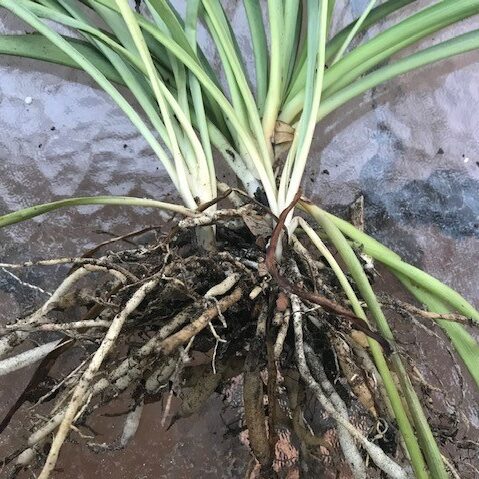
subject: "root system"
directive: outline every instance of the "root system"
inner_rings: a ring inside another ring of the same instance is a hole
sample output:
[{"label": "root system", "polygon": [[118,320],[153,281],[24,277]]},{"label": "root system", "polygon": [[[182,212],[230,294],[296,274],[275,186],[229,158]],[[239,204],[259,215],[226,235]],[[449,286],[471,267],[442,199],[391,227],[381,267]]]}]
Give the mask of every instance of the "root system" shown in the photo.
[{"label": "root system", "polygon": [[[10,357],[0,362],[2,376],[41,360],[27,388],[0,425],[3,431],[16,411],[28,398],[37,397],[32,411],[29,435],[25,446],[4,459],[3,467],[12,477],[25,468],[41,469],[40,479],[51,477],[62,445],[71,433],[80,432],[89,416],[122,394],[129,398],[131,406],[117,448],[125,447],[135,433],[145,400],[151,397],[164,398],[164,426],[200,411],[213,392],[222,390],[232,377],[243,375],[244,424],[252,453],[264,478],[278,475],[277,441],[287,431],[301,458],[333,469],[344,468],[355,478],[381,476],[404,478],[410,475],[379,376],[368,354],[366,336],[376,338],[387,350],[389,344],[352,314],[346,298],[332,271],[310,252],[300,235],[283,242],[283,261],[276,265],[271,252],[278,244],[281,228],[272,229],[271,216],[256,203],[180,221],[169,233],[140,248],[106,253],[97,258],[90,257],[113,243],[109,241],[88,253],[88,257],[40,261],[16,265],[3,265],[10,268],[71,264],[73,268],[48,301],[31,314],[1,328],[0,355]],[[196,243],[195,227],[216,227],[217,251],[205,252]],[[79,363],[59,377],[50,378],[50,372],[57,359],[76,350]],[[419,322],[432,316],[406,303],[384,299],[385,305],[399,313],[416,317]],[[29,344],[32,338],[48,345],[17,353],[16,347]],[[192,365],[190,361],[200,352],[208,355],[210,361]],[[51,409],[47,417],[34,414],[45,402]],[[170,410],[172,395],[180,397],[182,403],[176,411]],[[101,451],[103,446],[90,439],[90,447]],[[316,418],[311,415],[311,402],[315,403]]]}]

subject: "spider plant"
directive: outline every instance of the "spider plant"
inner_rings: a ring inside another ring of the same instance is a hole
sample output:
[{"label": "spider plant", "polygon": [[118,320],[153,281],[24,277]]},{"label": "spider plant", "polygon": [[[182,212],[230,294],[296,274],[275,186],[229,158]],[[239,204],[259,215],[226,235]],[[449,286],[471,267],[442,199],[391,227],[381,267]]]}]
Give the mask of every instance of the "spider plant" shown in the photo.
[{"label": "spider plant", "polygon": [[[0,227],[63,207],[87,204],[140,204],[192,215],[199,205],[213,201],[224,186],[216,181],[217,162],[226,163],[250,197],[264,197],[273,214],[278,216],[292,201],[300,188],[314,134],[321,134],[322,120],[330,113],[374,87],[401,74],[479,47],[479,30],[473,30],[399,58],[394,55],[445,28],[479,13],[479,0],[443,0],[411,12],[399,21],[396,13],[414,0],[369,1],[360,17],[334,35],[330,27],[336,11],[335,0],[243,0],[254,56],[254,82],[252,82],[230,21],[220,0],[184,0],[182,17],[168,0],[144,0],[144,13],[138,13],[124,0],[0,0],[0,4],[31,26],[38,33],[0,36],[0,53],[27,57],[83,69],[115,101],[143,136],[160,161],[180,195],[183,206],[136,198],[114,197],[70,198],[0,216]],[[479,323],[479,313],[457,293],[423,271],[402,261],[400,257],[351,225],[304,200],[298,204],[317,224],[317,231],[290,213],[285,224],[291,233],[299,225],[336,272],[356,315],[366,320],[363,299],[378,331],[394,345],[394,335],[356,254],[358,248],[390,270],[417,299],[435,312],[456,311]],[[396,350],[387,358],[378,343],[370,339],[370,351],[383,380],[416,477],[448,478],[441,454],[405,368]],[[462,325],[438,319],[479,387],[478,345]],[[226,85],[221,84],[197,41],[199,25],[205,25],[219,55]],[[321,237],[337,249],[359,292],[359,298],[341,269],[333,262]],[[201,229],[198,234],[203,246],[214,249],[214,229]],[[370,38],[358,34],[393,18],[393,24]],[[58,34],[51,22],[68,27],[75,36]],[[125,86],[138,105],[133,107],[123,94]],[[263,8],[268,12],[264,23]]]}]

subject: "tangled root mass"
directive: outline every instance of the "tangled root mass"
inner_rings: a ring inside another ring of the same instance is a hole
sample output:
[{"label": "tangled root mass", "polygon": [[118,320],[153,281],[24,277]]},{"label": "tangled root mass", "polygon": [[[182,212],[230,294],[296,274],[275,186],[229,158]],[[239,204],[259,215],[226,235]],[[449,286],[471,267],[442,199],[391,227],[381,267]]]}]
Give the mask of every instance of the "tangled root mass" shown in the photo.
[{"label": "tangled root mass", "polygon": [[[241,376],[243,385],[244,424],[257,469],[267,478],[277,475],[286,459],[278,452],[278,441],[288,438],[301,459],[320,468],[351,471],[354,477],[373,477],[381,471],[391,477],[407,477],[398,447],[398,434],[381,394],[380,379],[365,347],[364,334],[354,330],[347,320],[278,287],[265,266],[266,243],[272,231],[268,219],[250,204],[247,209],[217,215],[215,225],[218,244],[215,252],[202,251],[196,244],[195,230],[184,220],[167,234],[143,247],[105,254],[99,258],[87,257],[48,261],[42,264],[73,263],[70,273],[50,299],[32,314],[9,324],[1,330],[0,353],[7,354],[34,335],[55,333],[60,340],[41,362],[24,394],[3,420],[2,430],[25,400],[36,401],[35,409],[45,403],[51,405],[48,417],[32,415],[30,435],[24,447],[8,456],[4,462],[12,477],[25,467],[43,467],[44,478],[53,471],[62,444],[73,428],[78,432],[93,413],[121,395],[129,396],[131,405],[123,433],[114,447],[123,448],[135,433],[144,400],[164,398],[165,408],[163,421],[166,425],[200,411],[214,391],[222,391],[231,378]],[[318,291],[339,305],[348,305],[333,273],[295,237],[284,249],[281,272],[290,281],[311,292]],[[56,360],[74,350],[79,364],[53,380],[49,373]],[[209,360],[198,365],[189,365],[190,359],[203,352]],[[170,411],[172,394],[182,399],[176,411]],[[99,452],[105,447],[90,440],[90,446]]]}]

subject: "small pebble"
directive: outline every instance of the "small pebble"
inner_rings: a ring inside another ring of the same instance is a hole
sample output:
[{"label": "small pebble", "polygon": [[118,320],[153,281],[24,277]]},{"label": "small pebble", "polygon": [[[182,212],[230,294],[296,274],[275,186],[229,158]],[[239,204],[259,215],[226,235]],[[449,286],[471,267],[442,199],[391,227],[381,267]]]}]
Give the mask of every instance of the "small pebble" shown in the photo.
[{"label": "small pebble", "polygon": [[28,96],[27,96],[24,101],[26,101],[24,102],[28,105],[31,104],[33,100],[32,97]]}]

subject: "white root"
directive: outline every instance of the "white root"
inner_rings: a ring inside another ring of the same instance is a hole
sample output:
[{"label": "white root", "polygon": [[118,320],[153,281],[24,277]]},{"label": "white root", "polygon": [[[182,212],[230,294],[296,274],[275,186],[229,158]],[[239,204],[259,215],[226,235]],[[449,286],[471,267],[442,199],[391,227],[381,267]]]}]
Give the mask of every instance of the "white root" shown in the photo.
[{"label": "white root", "polygon": [[20,467],[24,467],[30,464],[34,459],[36,455],[35,449],[31,448],[27,448],[20,454],[19,455],[16,460],[16,465]]},{"label": "white root", "polygon": [[11,277],[18,283],[22,286],[39,292],[48,296],[51,296],[51,293],[45,290],[40,287],[24,281],[16,275],[4,267],[0,267],[0,269],[5,273]]},{"label": "white root", "polygon": [[[49,259],[34,261],[29,261],[21,263],[0,263],[0,268],[5,269],[5,268],[12,269],[18,269],[35,266],[50,266],[68,264],[87,266],[96,266],[102,270],[107,270],[111,272],[117,271],[120,274],[119,279],[128,277],[131,281],[138,281],[137,277],[127,270],[119,265],[106,262],[107,257],[95,258],[87,258],[68,257],[64,258]],[[35,287],[32,285],[26,285],[28,286]]]},{"label": "white root", "polygon": [[210,288],[204,295],[205,298],[210,298],[224,295],[229,291],[230,291],[232,287],[236,285],[240,278],[240,276],[237,272],[229,276],[221,282]]},{"label": "white root", "polygon": [[25,325],[19,324],[7,325],[6,329],[10,331],[46,331],[50,332],[55,331],[64,331],[88,328],[109,328],[112,321],[106,320],[92,319],[94,320],[83,320],[65,323],[48,323],[37,326],[38,325]]},{"label": "white root", "polygon": [[252,300],[256,299],[263,291],[263,289],[262,285],[258,285],[254,287],[249,294],[249,298]]},{"label": "white root", "polygon": [[[191,311],[187,309],[181,312],[176,316],[167,324],[160,329],[160,331],[138,350],[135,355],[123,361],[107,378],[103,378],[98,381],[90,388],[90,392],[86,391],[80,398],[77,393],[77,388],[73,395],[77,404],[83,404],[89,397],[97,395],[112,385],[120,391],[124,390],[133,381],[141,376],[146,366],[146,362],[150,362],[149,356],[159,351],[162,341],[170,336],[191,319]],[[58,410],[45,424],[30,435],[27,444],[31,447],[41,442],[44,438],[50,434],[61,424],[65,423],[67,409],[63,408]],[[164,370],[164,376],[171,376],[171,370],[169,367]],[[239,296],[236,290],[234,296]],[[66,433],[68,434],[69,427]]]},{"label": "white root", "polygon": [[133,410],[128,413],[123,429],[122,435],[119,442],[119,448],[125,448],[136,433],[139,426],[140,421],[143,410],[144,404],[142,400]]},{"label": "white root", "polygon": [[[374,388],[378,389],[382,398],[384,402],[385,408],[389,417],[394,418],[394,412],[389,398],[386,391],[384,384],[380,375],[374,363],[371,358],[368,354],[366,350],[353,341],[352,340],[351,345],[355,354],[359,360],[363,369],[368,372],[369,376],[374,383]],[[405,446],[403,443],[403,449],[406,450]]]},{"label": "white root", "polygon": [[53,341],[29,350],[12,357],[0,361],[0,377],[23,368],[31,365],[44,358],[58,347],[62,340]]},{"label": "white root", "polygon": [[195,339],[195,335],[190,340],[185,348],[180,350],[179,357],[175,365],[175,369],[173,375],[171,376],[171,380],[173,384],[169,393],[163,413],[161,421],[161,426],[164,427],[166,423],[167,418],[170,412],[174,392],[178,387],[180,380],[181,374],[186,363],[190,362],[189,351],[191,348]]},{"label": "white root", "polygon": [[[367,479],[367,474],[366,467],[364,462],[353,438],[347,429],[338,423],[338,436],[341,448],[345,458],[350,467],[355,479]],[[349,416],[347,408],[344,402],[335,390],[327,378],[323,368],[317,359],[309,345],[305,343],[304,348],[308,362],[310,363],[314,371],[318,373],[321,387],[338,412],[345,420],[349,421]]]},{"label": "white root", "polygon": [[287,309],[282,316],[282,319],[273,351],[274,351],[274,360],[278,361],[282,353],[284,344],[287,334],[289,328],[291,313],[290,309]]},{"label": "white root", "polygon": [[[28,318],[22,321],[19,321],[18,324],[25,324],[29,325],[35,323],[41,323],[46,314],[51,311],[62,297],[68,292],[71,287],[83,277],[90,273],[86,268],[79,268],[66,278],[60,285],[49,299],[36,311]],[[6,354],[22,341],[28,337],[28,333],[24,332],[14,332],[0,338],[0,357]]]},{"label": "white root", "polygon": [[454,466],[445,456],[441,454],[442,461],[443,461],[446,467],[451,475],[453,479],[461,479],[461,478],[458,472]]},{"label": "white root", "polygon": [[[143,369],[142,361],[153,353],[158,350],[161,342],[179,328],[189,321],[190,317],[187,310],[183,310],[172,319],[169,323],[162,327],[158,333],[139,349],[135,356],[124,360],[107,378],[103,378],[96,382],[92,389],[93,397],[106,390],[112,383],[121,391],[127,388],[131,382],[141,376]],[[65,409],[61,409],[54,414],[43,426],[31,434],[28,440],[28,445],[32,446],[38,443],[55,430],[62,421],[65,414]],[[176,368],[176,359],[171,367]]]},{"label": "white root", "polygon": [[205,226],[213,224],[223,219],[236,218],[240,217],[247,213],[251,210],[251,204],[247,204],[237,209],[226,209],[218,210],[212,213],[205,212],[202,214],[195,217],[191,217],[180,220],[178,224],[179,228],[184,229],[193,228],[201,226]]},{"label": "white root", "polygon": [[57,433],[54,438],[47,458],[44,466],[39,476],[39,479],[48,479],[56,464],[61,447],[67,436],[78,412],[84,402],[84,398],[87,394],[92,380],[94,376],[99,369],[105,358],[115,343],[124,323],[128,317],[139,305],[150,291],[155,288],[159,281],[158,278],[149,281],[141,286],[130,299],[123,310],[118,314],[115,317],[99,348],[95,353],[88,367],[80,379],[73,392],[72,399],[67,407]]},{"label": "white root", "polygon": [[361,444],[368,453],[374,463],[385,473],[390,477],[394,479],[407,479],[408,475],[403,468],[387,456],[381,448],[371,442],[366,438],[347,420],[339,413],[331,402],[323,392],[322,388],[316,381],[312,375],[306,362],[303,340],[302,321],[302,314],[299,299],[293,295],[291,298],[293,304],[296,304],[293,314],[293,322],[295,337],[296,354],[299,371],[305,383],[314,393],[318,401],[324,409],[336,422],[344,427],[351,435],[355,439]]},{"label": "white root", "polygon": [[[102,266],[88,264],[81,267],[74,271],[68,276],[64,280],[47,301],[42,306],[26,319],[17,322],[17,326],[29,326],[37,324],[43,324],[48,321],[47,314],[57,307],[60,301],[73,286],[85,276],[92,272],[107,272],[119,279],[122,283],[126,283],[127,279],[126,276],[118,271]],[[0,338],[0,357],[4,356],[16,346],[22,342],[28,337],[29,333],[24,331],[15,331]]]}]

